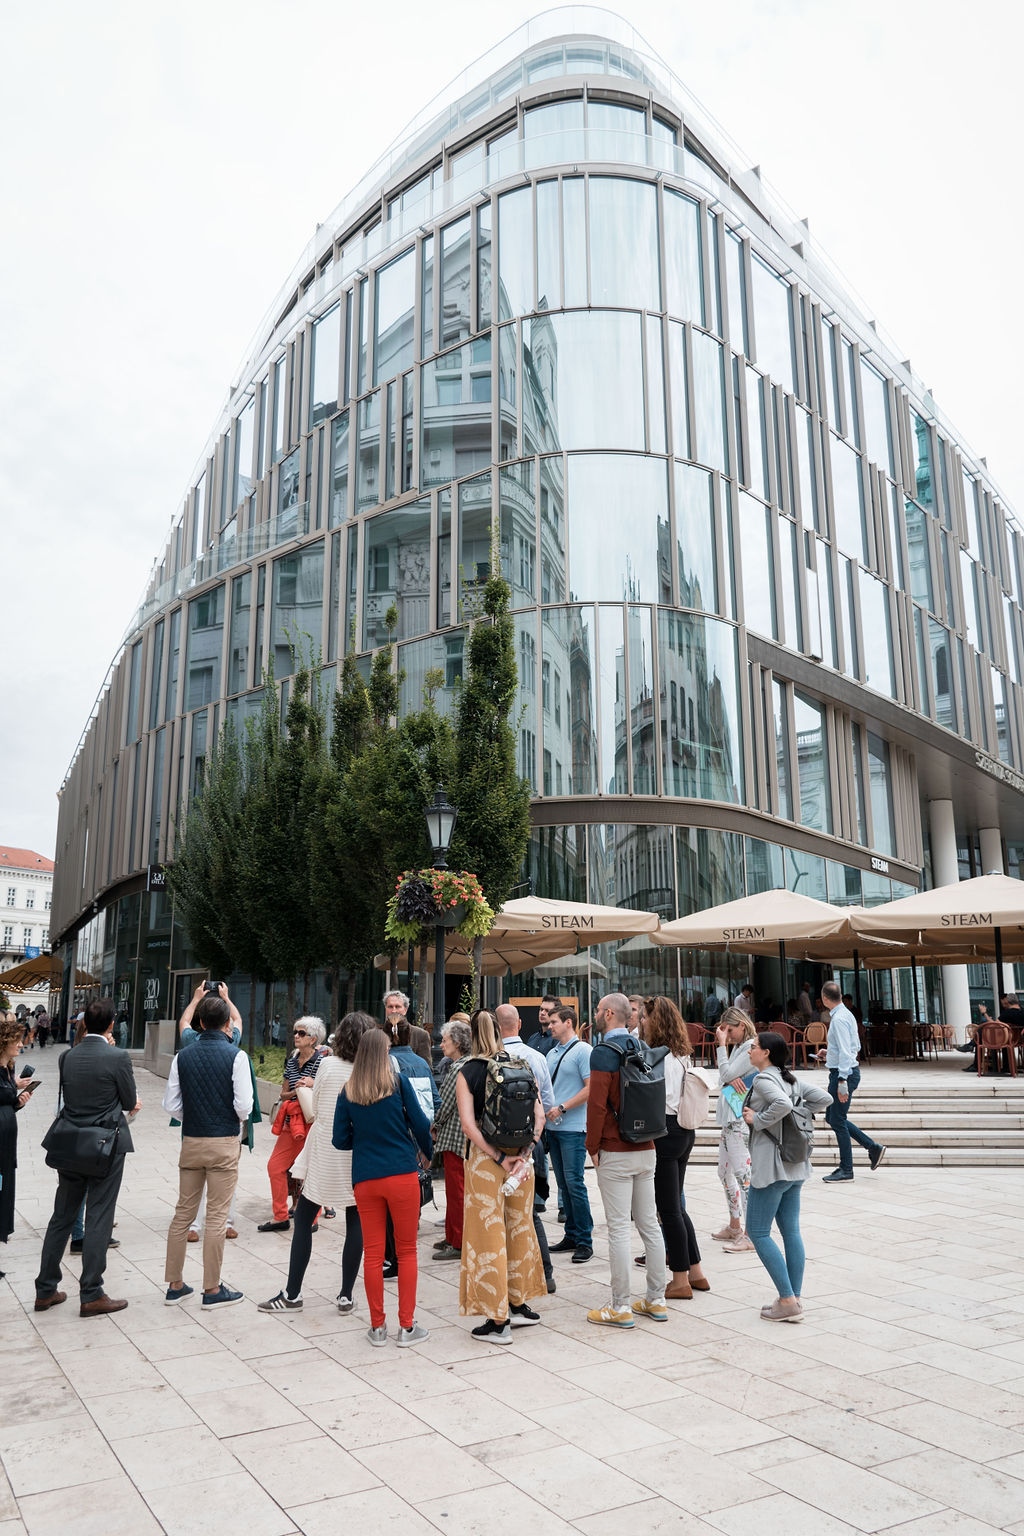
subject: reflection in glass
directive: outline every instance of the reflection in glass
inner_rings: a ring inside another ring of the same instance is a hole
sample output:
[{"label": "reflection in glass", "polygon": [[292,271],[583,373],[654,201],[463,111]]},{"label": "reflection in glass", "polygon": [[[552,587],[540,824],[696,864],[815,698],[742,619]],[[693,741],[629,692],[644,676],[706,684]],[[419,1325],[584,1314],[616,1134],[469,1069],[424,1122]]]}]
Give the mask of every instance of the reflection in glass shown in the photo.
[{"label": "reflection in glass", "polygon": [[560,309],[560,246],[558,181],[544,181],[537,184],[537,274],[538,310]]},{"label": "reflection in glass", "polygon": [[219,585],[189,603],[184,709],[188,711],[207,704],[220,696],[221,651],[224,625],[225,590],[223,585]]},{"label": "reflection in glass", "polygon": [[233,492],[231,506],[232,511],[251,494],[254,482],[253,475],[254,428],[255,420],[255,397],[251,397],[236,421],[235,428]]},{"label": "reflection in glass", "polygon": [[768,408],[768,385],[761,375],[748,365],[745,370],[745,374],[749,452],[748,479],[751,489],[765,501],[770,500],[769,447],[771,433]]},{"label": "reflection in glass", "polygon": [[668,346],[672,415],[673,453],[680,458],[692,458],[690,440],[687,384],[686,335],[685,326],[670,321]]},{"label": "reflection in glass", "polygon": [[778,845],[758,839],[745,838],[746,894],[751,895],[785,887],[783,851]]},{"label": "reflection in glass", "polygon": [[641,109],[591,100],[587,107],[587,152],[590,159],[603,162],[630,162],[642,165],[646,162],[645,115]]},{"label": "reflection in glass", "polygon": [[646,316],[646,348],[648,447],[651,453],[664,453],[667,449],[665,395],[665,377],[661,320],[653,316]]},{"label": "reflection in glass", "polygon": [[430,630],[430,498],[423,498],[417,502],[366,520],[364,538],[365,578],[363,612],[363,649],[374,649],[388,642],[388,634],[383,621],[391,604],[397,605],[399,618],[396,638],[402,641]]},{"label": "reflection in glass", "polygon": [[861,483],[861,466],[859,457],[851,447],[840,439],[833,436],[830,441],[832,464],[832,479],[836,540],[838,547],[851,556],[867,561],[866,534],[864,523]]},{"label": "reflection in glass", "polygon": [[563,179],[562,186],[564,241],[564,302],[566,307],[583,306],[588,303],[587,290],[586,228],[584,183],[581,177]]},{"label": "reflection in glass", "polygon": [[584,104],[582,99],[561,101],[528,109],[523,116],[524,164],[527,169],[569,161],[574,161],[586,158],[584,140]]},{"label": "reflection in glass", "polygon": [[452,557],[451,524],[452,491],[446,488],[438,496],[437,606],[437,628],[444,628],[452,622]]},{"label": "reflection in glass", "polygon": [[441,343],[442,349],[465,339],[471,331],[470,311],[471,265],[470,240],[470,219],[467,215],[441,232]]},{"label": "reflection in glass", "polygon": [[537,792],[538,710],[537,688],[538,682],[538,664],[535,614],[514,617],[515,639],[519,685],[511,716],[518,722],[519,751],[518,758],[518,770],[521,776],[529,780],[533,790]]},{"label": "reflection in glass", "polygon": [[736,834],[701,828],[676,828],[678,907],[679,915],[683,916],[739,898],[744,894],[743,837]]},{"label": "reflection in glass", "polygon": [[627,611],[627,627],[629,678],[629,732],[631,741],[633,793],[654,795],[657,791],[656,747],[654,712],[653,645],[651,627],[651,612],[649,608],[630,607]]},{"label": "reflection in glass", "polygon": [[675,506],[680,603],[683,607],[711,612],[716,611],[716,548],[713,479],[710,472],[677,461],[675,465]]},{"label": "reflection in glass", "polygon": [[855,792],[858,840],[862,846],[868,846],[868,841],[862,736],[861,727],[856,723],[851,723],[851,751]]},{"label": "reflection in glass", "polygon": [[229,695],[243,692],[248,684],[249,630],[251,611],[251,598],[252,576],[250,571],[232,580],[232,588],[227,691]]},{"label": "reflection in glass", "polygon": [[586,845],[586,827],[559,826],[555,827],[535,827],[531,829],[526,859],[526,876],[534,893],[555,899],[584,902],[587,898],[585,853]]},{"label": "reflection in glass", "polygon": [[177,712],[177,692],[180,658],[180,638],[182,611],[180,608],[175,610],[170,619],[167,671],[163,719],[171,719]]},{"label": "reflection in glass", "polygon": [[889,427],[888,392],[884,378],[862,357],[861,362],[861,387],[866,441],[864,446],[870,459],[890,474],[895,473]]},{"label": "reflection in glass", "polygon": [[335,526],[346,520],[348,513],[349,459],[349,411],[344,411],[332,425],[332,483],[331,526]]},{"label": "reflection in glass", "polygon": [[279,679],[291,676],[296,669],[295,663],[319,653],[321,643],[324,551],[322,541],[274,561],[273,568],[271,642],[275,677]]},{"label": "reflection in glass", "polygon": [[789,686],[772,679],[772,717],[775,746],[776,779],[778,790],[778,816],[788,820],[793,820],[791,751],[788,706]]},{"label": "reflection in glass", "polygon": [[584,311],[544,316],[523,322],[524,427],[527,452],[567,449],[623,448],[644,450],[643,378],[640,316],[616,312]]},{"label": "reflection in glass", "polygon": [[481,330],[492,323],[492,248],[491,233],[492,223],[491,206],[489,202],[482,205],[477,211],[477,271],[478,305],[477,328]]},{"label": "reflection in glass", "polygon": [[691,330],[694,407],[694,427],[692,457],[725,473],[729,470],[725,409],[725,384],[723,345],[704,332]]},{"label": "reflection in glass", "polygon": [[429,357],[437,350],[434,337],[434,236],[425,237],[422,243],[421,268],[421,347],[420,356],[424,358]]},{"label": "reflection in glass", "polygon": [[656,193],[654,185],[612,177],[592,177],[589,182],[591,245],[591,302],[596,306],[607,305],[661,310]]},{"label": "reflection in glass", "polygon": [[827,888],[825,866],[826,862],[822,857],[787,848],[784,852],[787,889],[823,902],[827,900]]},{"label": "reflection in glass", "polygon": [[873,846],[885,854],[892,856],[896,854],[889,746],[882,738],[868,730],[867,736],[870,794],[872,814]]},{"label": "reflection in glass", "polygon": [[374,383],[378,383],[411,366],[414,356],[415,269],[416,250],[412,248],[379,270],[376,276],[376,316],[374,340]]},{"label": "reflection in glass", "polygon": [[608,600],[671,601],[669,566],[667,466],[664,460],[615,454],[571,455],[568,460],[568,485],[570,593]]},{"label": "reflection in glass", "polygon": [[381,391],[377,390],[359,402],[357,408],[357,434],[358,456],[356,491],[356,513],[361,512],[381,500],[380,462]]},{"label": "reflection in glass", "polygon": [[562,795],[570,792],[572,781],[571,715],[569,686],[570,674],[570,652],[569,648],[570,616],[565,609],[547,609],[543,615],[542,644],[542,701],[546,794]]},{"label": "reflection in glass", "polygon": [[421,371],[421,413],[420,485],[424,488],[453,480],[489,462],[491,457],[491,420],[490,397],[491,360],[490,339],[487,335],[424,365]]},{"label": "reflection in glass", "polygon": [[772,379],[788,391],[795,392],[789,284],[765,264],[756,254],[752,254],[751,267],[755,316],[755,329],[758,365],[771,375]]},{"label": "reflection in glass", "polygon": [[862,898],[862,881],[860,869],[833,861],[826,860],[826,876],[829,902],[834,905],[843,906],[860,905]]},{"label": "reflection in glass", "polygon": [[659,679],[664,793],[740,804],[743,798],[742,741],[739,711],[736,629],[721,622],[663,608],[658,611]]},{"label": "reflection in glass", "polygon": [[672,315],[701,325],[705,324],[700,236],[700,204],[690,198],[666,188],[664,194],[666,263],[665,300],[667,310]]},{"label": "reflection in glass", "polygon": [[502,195],[498,200],[498,266],[499,288],[498,317],[504,320],[533,311],[533,251],[532,188],[524,187]]},{"label": "reflection in glass", "polygon": [[766,507],[746,492],[739,492],[739,520],[744,602],[744,619],[747,627],[768,638],[777,638],[775,606],[774,560],[770,521],[771,515]]},{"label": "reflection in glass", "polygon": [[564,484],[564,461],[560,455],[549,455],[540,459],[540,511],[541,599],[543,603],[563,601],[566,592],[565,569],[565,546],[566,530]]},{"label": "reflection in glass", "polygon": [[935,605],[932,586],[928,531],[929,518],[914,502],[907,500],[904,505],[904,522],[907,540],[911,590],[913,597],[934,611]]},{"label": "reflection in glass", "polygon": [[730,342],[733,349],[750,357],[750,349],[747,337],[746,312],[746,285],[742,238],[731,230],[726,231],[726,261]]},{"label": "reflection in glass", "polygon": [[289,530],[298,527],[299,486],[299,450],[296,450],[283,461],[279,472],[278,487],[278,537],[286,535]]},{"label": "reflection in glass", "polygon": [[883,583],[869,573],[860,569],[860,584],[861,627],[863,638],[863,681],[870,687],[891,697],[895,696],[894,669],[887,589]]},{"label": "reflection in glass", "polygon": [[529,460],[501,467],[499,477],[499,508],[502,573],[511,590],[511,607],[518,608],[535,605],[537,598],[536,537],[536,507],[534,493],[534,463]]},{"label": "reflection in glass", "polygon": [[795,688],[793,696],[797,760],[800,797],[800,822],[819,831],[832,832],[831,792],[824,706]]},{"label": "reflection in glass", "polygon": [[623,636],[623,609],[617,606],[599,608],[600,635],[599,658],[600,783],[603,793],[628,794],[628,753],[625,718],[626,710],[625,654]]},{"label": "reflection in glass", "polygon": [[341,312],[339,304],[335,305],[314,322],[309,421],[311,429],[337,410],[341,335]]},{"label": "reflection in glass", "polygon": [[555,639],[567,648],[570,721],[571,775],[569,792],[575,794],[593,794],[598,792],[597,684],[594,608],[582,607],[563,610],[545,610],[545,651],[547,655],[548,635],[552,638],[551,653],[553,657],[560,654],[554,643]]},{"label": "reflection in glass", "polygon": [[424,705],[428,690],[427,671],[436,673],[440,681],[436,689],[430,690],[437,713],[450,718],[454,711],[457,687],[463,675],[465,634],[463,630],[454,630],[442,635],[433,635],[399,647],[398,657],[399,673],[399,712],[402,716],[420,710]]},{"label": "reflection in glass", "polygon": [[492,536],[491,511],[491,472],[489,471],[459,485],[460,554],[459,559],[459,619],[475,617],[481,610],[483,590],[491,572]]},{"label": "reflection in glass", "polygon": [[152,661],[150,671],[150,703],[148,724],[150,730],[154,729],[163,718],[160,711],[161,695],[161,680],[165,624],[165,620],[161,617],[154,626],[153,638]]}]

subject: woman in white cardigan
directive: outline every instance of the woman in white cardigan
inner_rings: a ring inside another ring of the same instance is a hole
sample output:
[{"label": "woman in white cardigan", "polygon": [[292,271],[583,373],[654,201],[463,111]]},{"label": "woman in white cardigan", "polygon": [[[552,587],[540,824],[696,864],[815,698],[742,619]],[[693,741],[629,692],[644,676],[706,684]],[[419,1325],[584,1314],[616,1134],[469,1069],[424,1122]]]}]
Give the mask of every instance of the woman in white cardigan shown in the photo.
[{"label": "woman in white cardigan", "polygon": [[347,1314],[354,1310],[352,1293],[363,1255],[362,1231],[351,1180],[351,1152],[337,1150],[332,1143],[335,1109],[340,1092],[350,1075],[359,1041],[368,1030],[378,1027],[373,1018],[359,1011],[344,1016],[334,1033],[333,1053],[322,1060],[312,1089],[314,1115],[303,1152],[305,1167],[303,1187],[294,1214],[289,1271],[286,1289],[259,1305],[260,1312],[297,1311],[303,1309],[302,1282],[311,1256],[313,1227],[321,1206],[345,1211],[346,1231],[343,1250],[341,1290],[336,1300],[339,1313]]}]

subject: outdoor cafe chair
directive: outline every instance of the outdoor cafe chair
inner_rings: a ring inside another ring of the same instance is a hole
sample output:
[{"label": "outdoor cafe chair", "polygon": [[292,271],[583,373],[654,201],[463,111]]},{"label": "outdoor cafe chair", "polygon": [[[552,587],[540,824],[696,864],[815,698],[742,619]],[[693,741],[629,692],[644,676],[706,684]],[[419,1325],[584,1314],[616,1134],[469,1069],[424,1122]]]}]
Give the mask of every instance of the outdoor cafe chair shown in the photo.
[{"label": "outdoor cafe chair", "polygon": [[976,1030],[976,1057],[979,1076],[984,1075],[986,1062],[995,1054],[996,1060],[993,1071],[1000,1071],[998,1053],[1005,1052],[1006,1059],[1010,1075],[1017,1077],[1017,1066],[1015,1044],[1013,1033],[1008,1025],[997,1023],[985,1023]]}]

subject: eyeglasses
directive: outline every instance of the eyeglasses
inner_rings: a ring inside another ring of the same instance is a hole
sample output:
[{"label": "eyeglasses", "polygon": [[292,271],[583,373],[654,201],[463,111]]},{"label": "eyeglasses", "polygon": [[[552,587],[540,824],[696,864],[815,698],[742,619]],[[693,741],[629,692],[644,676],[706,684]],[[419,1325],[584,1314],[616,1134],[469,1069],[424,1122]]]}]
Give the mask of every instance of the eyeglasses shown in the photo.
[{"label": "eyeglasses", "polygon": [[304,1030],[295,1030],[293,1033],[295,1038],[308,1038],[308,1032]]}]

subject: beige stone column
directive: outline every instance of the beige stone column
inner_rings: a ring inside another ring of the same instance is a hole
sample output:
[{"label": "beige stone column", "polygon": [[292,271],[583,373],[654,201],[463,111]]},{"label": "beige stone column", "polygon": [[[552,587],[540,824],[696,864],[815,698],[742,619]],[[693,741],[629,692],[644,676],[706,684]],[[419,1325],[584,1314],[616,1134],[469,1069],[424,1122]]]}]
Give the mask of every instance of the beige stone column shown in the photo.
[{"label": "beige stone column", "polygon": [[[982,874],[998,873],[1002,875],[1006,872],[1004,868],[1001,830],[997,827],[980,829],[979,836]],[[998,976],[996,964],[990,965],[991,983],[995,997],[995,1005],[991,1016],[996,1019],[1000,1010],[1000,996],[1009,991],[1013,991],[1015,986],[1012,964],[1004,963],[1002,978]]]},{"label": "beige stone column", "polygon": [[[959,882],[959,871],[954,813],[952,800],[932,800],[929,805],[929,817],[933,883],[936,887]],[[971,1020],[967,966],[942,966],[941,970],[944,1022],[953,1026],[957,1042],[962,1043],[967,1037],[967,1027]]]}]

